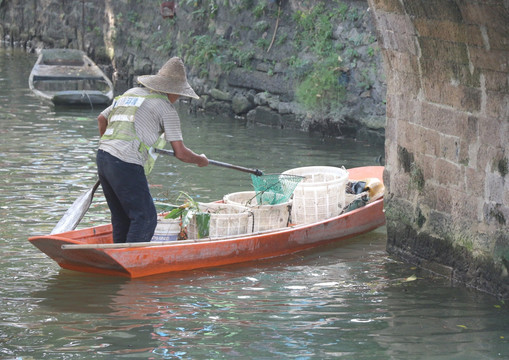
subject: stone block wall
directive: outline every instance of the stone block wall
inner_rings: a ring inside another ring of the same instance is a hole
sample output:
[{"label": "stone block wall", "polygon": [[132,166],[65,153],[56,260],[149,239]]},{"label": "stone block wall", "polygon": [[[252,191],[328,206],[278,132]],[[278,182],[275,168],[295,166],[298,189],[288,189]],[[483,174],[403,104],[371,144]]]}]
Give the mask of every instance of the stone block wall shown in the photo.
[{"label": "stone block wall", "polygon": [[509,2],[502,0],[482,1],[462,0],[368,0],[374,16],[383,57],[387,83],[386,166],[384,178],[387,186],[386,207],[388,238],[387,250],[392,254],[471,286],[505,298],[509,296]]}]

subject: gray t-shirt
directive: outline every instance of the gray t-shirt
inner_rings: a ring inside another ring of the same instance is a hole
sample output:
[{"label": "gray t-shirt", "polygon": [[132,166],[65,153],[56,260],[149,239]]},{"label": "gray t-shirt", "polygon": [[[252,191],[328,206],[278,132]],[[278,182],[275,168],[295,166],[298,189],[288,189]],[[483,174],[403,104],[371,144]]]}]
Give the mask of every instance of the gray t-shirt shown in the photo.
[{"label": "gray t-shirt", "polygon": [[[166,142],[182,140],[182,136],[180,124],[180,119],[174,107],[168,99],[154,98],[146,98],[136,112],[134,121],[136,133],[143,143],[149,146],[153,145],[164,132]],[[146,160],[139,151],[140,142],[137,140],[132,141],[116,140],[100,140],[99,149],[107,152],[123,161],[140,165],[144,164]],[[123,95],[139,95],[144,96],[152,94],[161,94],[145,88],[133,88],[127,91]],[[100,113],[106,118],[108,118],[113,108],[113,104]]]}]

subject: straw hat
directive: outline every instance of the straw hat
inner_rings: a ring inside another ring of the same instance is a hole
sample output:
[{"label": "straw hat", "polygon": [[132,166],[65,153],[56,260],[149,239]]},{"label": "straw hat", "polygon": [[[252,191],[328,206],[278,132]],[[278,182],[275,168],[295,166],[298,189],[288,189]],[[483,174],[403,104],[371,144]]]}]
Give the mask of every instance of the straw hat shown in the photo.
[{"label": "straw hat", "polygon": [[156,75],[145,75],[137,77],[138,82],[150,89],[160,92],[170,94],[175,94],[189,97],[199,99],[199,97],[191,87],[187,81],[185,68],[182,60],[178,57],[173,57],[163,65]]}]

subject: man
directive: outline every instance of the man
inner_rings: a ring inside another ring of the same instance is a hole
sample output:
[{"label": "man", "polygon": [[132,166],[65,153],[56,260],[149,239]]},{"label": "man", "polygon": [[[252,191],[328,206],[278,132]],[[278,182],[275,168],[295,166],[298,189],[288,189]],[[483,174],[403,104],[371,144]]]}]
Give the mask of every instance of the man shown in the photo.
[{"label": "man", "polygon": [[208,165],[208,158],[203,154],[199,155],[185,146],[182,137],[179,117],[173,105],[180,96],[199,98],[188,83],[183,62],[180,58],[173,57],[154,75],[138,76],[138,82],[145,86],[130,89],[121,96],[117,97],[113,103],[98,116],[98,125],[101,138],[97,155],[97,163],[99,179],[110,210],[113,229],[113,241],[117,243],[151,241],[157,222],[157,215],[153,199],[150,193],[146,176],[151,170],[156,157],[153,149],[164,147],[165,142],[169,141],[177,158],[184,162],[193,163],[201,167]]}]

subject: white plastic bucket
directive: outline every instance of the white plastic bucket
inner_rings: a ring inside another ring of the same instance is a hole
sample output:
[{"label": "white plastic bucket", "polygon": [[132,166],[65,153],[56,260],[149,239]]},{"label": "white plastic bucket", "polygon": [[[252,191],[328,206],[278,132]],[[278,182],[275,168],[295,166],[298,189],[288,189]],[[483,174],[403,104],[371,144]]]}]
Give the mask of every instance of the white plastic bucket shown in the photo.
[{"label": "white plastic bucket", "polygon": [[160,214],[157,219],[157,223],[155,231],[151,241],[176,241],[180,232],[180,219],[165,219],[164,214]]}]

